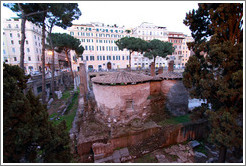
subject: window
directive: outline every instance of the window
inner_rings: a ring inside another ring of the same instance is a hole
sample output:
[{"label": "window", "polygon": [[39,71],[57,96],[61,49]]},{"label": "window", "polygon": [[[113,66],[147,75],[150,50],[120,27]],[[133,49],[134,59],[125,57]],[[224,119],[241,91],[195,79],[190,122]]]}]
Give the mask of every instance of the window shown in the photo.
[{"label": "window", "polygon": [[87,55],[86,57],[86,61],[88,61],[89,60]]},{"label": "window", "polygon": [[28,57],[28,61],[31,61],[31,57]]},{"label": "window", "polygon": [[113,60],[115,60],[115,56],[113,56]]},{"label": "window", "polygon": [[124,60],[124,56],[122,54],[122,60]]},{"label": "window", "polygon": [[19,28],[18,24],[17,23],[15,27],[18,28]]},{"label": "window", "polygon": [[27,48],[27,52],[30,52],[30,50],[31,49]]},{"label": "window", "polygon": [[17,32],[17,37],[20,38],[20,34],[18,33]]},{"label": "window", "polygon": [[15,53],[15,48],[12,48],[12,52]]},{"label": "window", "polygon": [[28,40],[26,40],[26,44],[30,43],[28,41]]},{"label": "window", "polygon": [[12,39],[11,42],[12,46],[14,43],[14,41]]},{"label": "window", "polygon": [[81,56],[81,61],[83,61],[83,56]]},{"label": "window", "polygon": [[6,52],[3,48],[3,54],[6,54]]},{"label": "window", "polygon": [[90,61],[94,61],[94,56],[90,56]]},{"label": "window", "polygon": [[85,46],[85,50],[88,50],[88,48],[89,47]]},{"label": "window", "polygon": [[36,35],[34,35],[34,39],[36,39]]},{"label": "window", "polygon": [[10,33],[10,37],[12,38],[12,33]]},{"label": "window", "polygon": [[105,60],[105,56],[103,56],[103,60]]},{"label": "window", "polygon": [[14,61],[17,61],[17,57],[14,57]]},{"label": "window", "polygon": [[97,60],[99,60],[99,56],[97,56]]},{"label": "window", "polygon": [[70,35],[73,36],[74,36],[74,32],[70,32]]}]

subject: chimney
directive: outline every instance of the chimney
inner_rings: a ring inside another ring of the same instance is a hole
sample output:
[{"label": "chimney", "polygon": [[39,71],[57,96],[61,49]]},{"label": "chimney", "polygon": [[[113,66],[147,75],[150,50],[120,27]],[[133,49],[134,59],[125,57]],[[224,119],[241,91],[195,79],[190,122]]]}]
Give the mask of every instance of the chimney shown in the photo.
[{"label": "chimney", "polygon": [[151,64],[151,76],[155,76],[155,65],[153,61]]},{"label": "chimney", "polygon": [[173,72],[173,68],[174,62],[173,60],[169,62],[168,66],[168,70],[169,72]]}]

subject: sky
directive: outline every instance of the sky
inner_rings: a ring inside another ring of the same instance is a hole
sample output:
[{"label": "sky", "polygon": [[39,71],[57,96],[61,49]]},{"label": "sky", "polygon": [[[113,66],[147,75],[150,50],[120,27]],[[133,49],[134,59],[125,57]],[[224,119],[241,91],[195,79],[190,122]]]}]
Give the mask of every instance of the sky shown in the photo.
[{"label": "sky", "polygon": [[[133,28],[139,26],[143,22],[153,23],[154,25],[166,27],[168,31],[181,32],[185,34],[190,35],[191,33],[188,27],[183,24],[183,20],[185,19],[187,13],[193,9],[198,9],[198,3],[194,1],[67,1],[70,3],[74,2],[78,3],[82,14],[78,20],[73,21],[74,24],[83,24],[93,22],[99,22],[103,23],[107,25],[112,25],[116,24],[119,26],[124,26],[127,28]],[[12,11],[5,7],[1,7],[1,17],[5,18],[14,17],[16,16]],[[56,27],[52,32],[66,32],[60,28]],[[59,1],[63,3],[65,1]],[[47,3],[48,1],[44,1]]]}]

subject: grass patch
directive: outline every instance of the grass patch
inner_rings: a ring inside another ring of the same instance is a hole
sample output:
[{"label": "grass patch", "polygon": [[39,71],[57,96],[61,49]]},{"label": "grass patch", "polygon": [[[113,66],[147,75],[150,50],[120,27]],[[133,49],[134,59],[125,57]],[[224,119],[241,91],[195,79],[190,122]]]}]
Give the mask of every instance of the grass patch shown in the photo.
[{"label": "grass patch", "polygon": [[153,154],[147,154],[143,156],[139,158],[138,158],[133,162],[137,163],[157,163],[158,161]]},{"label": "grass patch", "polygon": [[[74,120],[75,115],[76,115],[78,104],[78,98],[79,92],[76,92],[73,97],[72,100],[71,104],[68,107],[66,112],[68,112],[64,115],[59,117],[61,119],[56,120],[52,120],[55,125],[57,125],[63,121],[64,120],[66,121],[67,131],[68,131],[72,128],[72,124]],[[57,113],[54,113],[50,115],[50,118],[57,116]],[[69,94],[70,96],[70,93]]]},{"label": "grass patch", "polygon": [[61,99],[63,100],[64,99],[68,99],[70,96],[70,90],[66,90],[68,91],[65,91],[62,95]]},{"label": "grass patch", "polygon": [[191,115],[187,114],[185,115],[174,117],[167,119],[164,120],[159,122],[158,125],[165,126],[165,125],[176,124],[183,123],[191,121],[190,116]]}]

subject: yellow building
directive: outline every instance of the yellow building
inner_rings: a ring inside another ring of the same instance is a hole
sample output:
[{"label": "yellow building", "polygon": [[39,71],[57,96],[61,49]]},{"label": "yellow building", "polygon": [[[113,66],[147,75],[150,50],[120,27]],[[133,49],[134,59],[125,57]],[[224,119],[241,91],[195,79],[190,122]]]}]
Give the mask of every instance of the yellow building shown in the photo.
[{"label": "yellow building", "polygon": [[[86,61],[86,67],[89,71],[92,70],[100,70],[115,69],[126,68],[129,62],[129,51],[125,50],[121,51],[114,42],[123,37],[129,36],[124,27],[119,27],[116,25],[112,26],[108,25],[104,25],[103,23],[94,23],[96,22],[88,24],[75,24],[71,27],[67,29],[70,35],[80,40],[82,45],[85,49],[82,57],[73,62],[73,70],[77,70],[79,63]],[[71,56],[75,56],[72,52]]]}]

